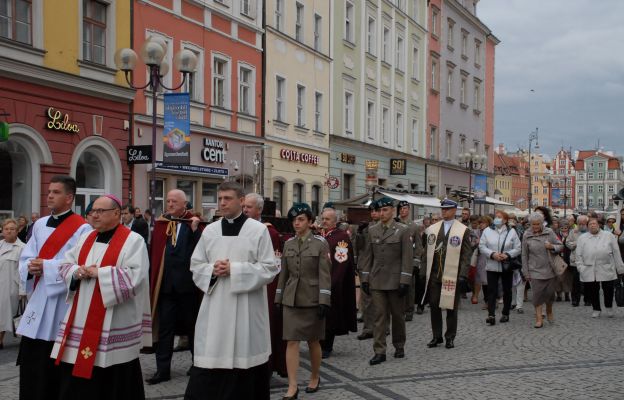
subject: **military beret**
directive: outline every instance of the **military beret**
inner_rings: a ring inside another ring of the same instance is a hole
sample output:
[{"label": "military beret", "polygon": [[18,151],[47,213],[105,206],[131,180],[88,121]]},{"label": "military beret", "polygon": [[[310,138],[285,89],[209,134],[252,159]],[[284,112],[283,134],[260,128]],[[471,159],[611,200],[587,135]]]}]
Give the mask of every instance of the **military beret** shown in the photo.
[{"label": "military beret", "polygon": [[312,211],[310,207],[307,203],[294,203],[292,207],[289,210],[287,216],[290,221],[299,215],[303,214],[307,214],[312,217]]},{"label": "military beret", "polygon": [[334,204],[333,202],[327,202],[323,205],[323,209],[329,208],[334,209],[335,209]]},{"label": "military beret", "polygon": [[371,201],[368,206],[368,208],[370,211],[379,209],[378,208],[377,203],[375,200],[371,200]]},{"label": "military beret", "polygon": [[444,209],[458,208],[458,203],[450,199],[446,198],[441,202],[441,208]]},{"label": "military beret", "polygon": [[377,200],[378,208],[387,207],[387,206],[392,207],[394,206],[394,203],[392,199],[388,197],[384,197],[382,198]]},{"label": "military beret", "polygon": [[91,211],[92,211],[93,205],[95,201],[96,200],[94,200],[90,202],[87,206],[85,210],[85,217],[87,214],[88,216]]},{"label": "military beret", "polygon": [[400,208],[405,206],[409,206],[409,202],[403,200],[398,202],[397,207]]}]

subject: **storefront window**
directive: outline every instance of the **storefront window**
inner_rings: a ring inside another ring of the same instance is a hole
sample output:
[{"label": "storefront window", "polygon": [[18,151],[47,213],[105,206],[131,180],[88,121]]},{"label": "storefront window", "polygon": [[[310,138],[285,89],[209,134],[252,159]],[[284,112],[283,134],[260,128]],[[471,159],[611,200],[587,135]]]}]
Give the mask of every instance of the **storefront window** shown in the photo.
[{"label": "storefront window", "polygon": [[195,198],[194,193],[195,195],[195,181],[187,180],[178,180],[177,183],[177,188],[183,191],[185,193],[188,203],[189,201],[194,208],[195,206],[193,202]]},{"label": "storefront window", "polygon": [[105,183],[103,166],[98,156],[93,152],[89,151],[85,151],[79,158],[76,169],[76,180],[77,188],[74,208],[75,212],[82,215],[88,204],[106,193]]},{"label": "storefront window", "polygon": [[296,184],[293,184],[293,203],[298,203],[303,202],[305,201],[304,194],[303,184],[298,183],[294,183]]},{"label": "storefront window", "polygon": [[312,191],[311,196],[312,194],[311,205],[312,211],[314,215],[319,215],[320,207],[321,190],[320,186],[316,185],[312,185]]},{"label": "storefront window", "polygon": [[276,204],[276,210],[277,210],[281,213],[283,210],[283,198],[284,186],[283,182],[275,181],[273,185],[273,200]]},{"label": "storefront window", "polygon": [[[165,208],[164,205],[164,180],[155,180],[155,213],[154,215],[156,218],[162,215]],[[151,208],[151,203],[148,203],[148,208]],[[148,190],[151,182],[148,181]],[[151,194],[147,199],[151,200]]]},{"label": "storefront window", "polygon": [[202,214],[205,219],[211,220],[215,213],[218,207],[217,200],[217,194],[218,184],[214,183],[204,182],[202,184]]}]

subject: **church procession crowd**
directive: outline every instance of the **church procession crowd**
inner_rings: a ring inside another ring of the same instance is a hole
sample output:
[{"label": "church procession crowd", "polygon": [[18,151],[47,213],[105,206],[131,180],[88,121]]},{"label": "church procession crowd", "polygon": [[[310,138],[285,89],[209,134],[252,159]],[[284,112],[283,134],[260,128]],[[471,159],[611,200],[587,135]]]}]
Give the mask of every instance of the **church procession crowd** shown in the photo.
[{"label": "church procession crowd", "polygon": [[[554,218],[547,207],[538,207],[524,219],[498,209],[493,215],[474,215],[451,199],[441,201],[441,212],[417,221],[411,220],[411,204],[385,197],[370,201],[366,222],[354,223],[328,202],[317,217],[306,203],[294,203],[286,215],[288,229],[263,221],[264,198],[257,193],[245,193],[237,182],[223,182],[218,189],[219,217],[208,223],[194,212],[183,191],[175,189],[166,193],[166,212],[155,218],[108,194],[95,199],[80,217],[72,211],[77,185],[71,176],[57,175],[50,180],[47,200],[50,216],[32,215],[32,223],[10,219],[3,221],[0,248],[0,350],[7,331],[21,336],[17,363],[20,375],[20,399],[145,399],[144,384],[156,385],[170,380],[173,351],[189,349],[193,358],[184,399],[269,399],[272,373],[289,378],[283,399],[296,399],[300,396],[298,376],[301,341],[307,342],[311,367],[310,379],[303,390],[310,395],[321,389],[321,360],[333,357],[334,337],[359,332],[357,340],[372,340],[370,367],[385,363],[390,339],[394,358],[405,359],[406,324],[428,309],[432,336],[426,347],[453,349],[458,332],[458,313],[461,300],[483,307],[485,324],[507,323],[514,312],[522,314],[530,297],[537,329],[554,322],[553,302],[570,302],[571,307],[592,306],[591,318],[614,317],[613,305],[624,306],[624,252],[624,209],[616,220],[591,213]],[[144,378],[138,354],[154,353],[157,372]]]}]

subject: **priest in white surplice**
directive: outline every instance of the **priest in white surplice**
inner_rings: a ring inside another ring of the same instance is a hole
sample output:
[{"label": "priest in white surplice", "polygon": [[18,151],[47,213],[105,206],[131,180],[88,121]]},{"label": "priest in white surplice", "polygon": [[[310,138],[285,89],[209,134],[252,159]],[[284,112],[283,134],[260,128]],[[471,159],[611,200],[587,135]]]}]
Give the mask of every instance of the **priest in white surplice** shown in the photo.
[{"label": "priest in white surplice", "polygon": [[270,371],[267,364],[271,352],[268,309],[266,287],[280,271],[274,256],[271,239],[266,226],[260,222],[246,217],[242,212],[244,194],[240,185],[228,181],[219,186],[218,201],[222,219],[206,227],[195,249],[191,261],[194,283],[205,293],[196,323],[194,364],[184,399],[245,400],[270,399]]},{"label": "priest in white surplice", "polygon": [[144,399],[143,381],[139,359],[140,347],[151,345],[151,317],[149,303],[148,272],[149,266],[147,251],[143,237],[120,224],[121,203],[115,196],[107,195],[95,200],[92,210],[94,231],[81,237],[77,245],[67,253],[59,272],[69,290],[67,300],[71,305],[62,323],[51,355],[60,367],[60,399]]}]

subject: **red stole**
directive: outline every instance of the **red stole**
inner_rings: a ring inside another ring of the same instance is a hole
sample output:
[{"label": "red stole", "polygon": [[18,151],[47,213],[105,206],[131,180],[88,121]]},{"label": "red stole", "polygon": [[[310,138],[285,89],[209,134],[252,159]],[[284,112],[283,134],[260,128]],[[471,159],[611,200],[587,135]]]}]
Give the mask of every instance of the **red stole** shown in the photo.
[{"label": "red stole", "polygon": [[[64,220],[61,223],[48,238],[43,245],[39,252],[38,258],[45,260],[52,259],[61,249],[74,234],[85,222],[81,216],[77,214],[72,214]],[[37,285],[41,277],[37,275],[34,279],[34,284],[33,291]]]},{"label": "red stole", "polygon": [[[92,375],[92,371],[102,332],[102,327],[106,312],[106,308],[104,307],[99,284],[96,283],[91,300],[83,332],[80,341],[79,350],[72,373],[73,376],[90,379]],[[116,265],[119,254],[131,230],[119,224],[108,245],[107,249],[99,266],[112,266]],[[80,286],[77,287],[69,317],[66,324],[64,333],[56,360],[54,365],[59,365],[62,359],[64,349],[74,321],[80,292]],[[87,257],[96,239],[98,231],[93,231],[89,235],[83,245],[79,254],[78,265],[84,265]]]}]

